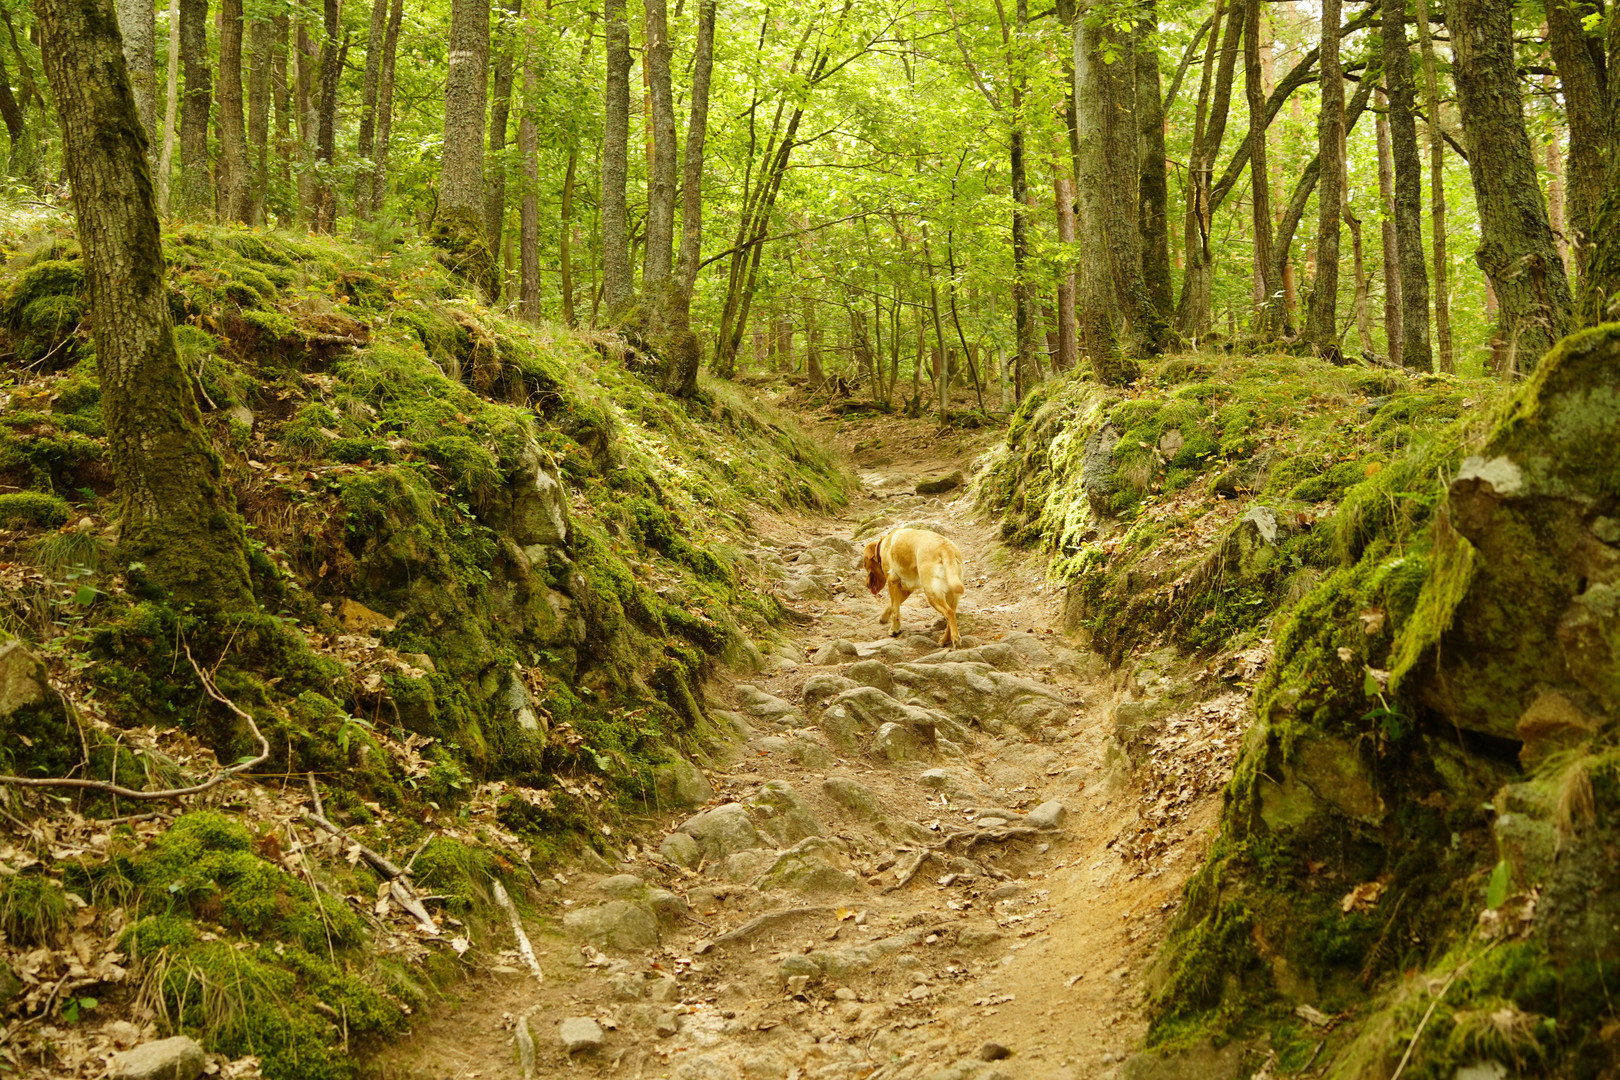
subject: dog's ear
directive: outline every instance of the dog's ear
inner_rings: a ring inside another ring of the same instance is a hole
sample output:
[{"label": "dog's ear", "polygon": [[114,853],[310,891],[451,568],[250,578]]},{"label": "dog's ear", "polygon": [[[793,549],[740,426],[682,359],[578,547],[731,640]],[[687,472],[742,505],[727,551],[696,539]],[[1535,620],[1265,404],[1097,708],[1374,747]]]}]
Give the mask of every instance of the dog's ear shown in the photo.
[{"label": "dog's ear", "polygon": [[881,539],[868,541],[864,549],[864,567],[867,573],[869,591],[874,595],[878,595],[887,586],[887,577],[883,569],[881,555]]}]

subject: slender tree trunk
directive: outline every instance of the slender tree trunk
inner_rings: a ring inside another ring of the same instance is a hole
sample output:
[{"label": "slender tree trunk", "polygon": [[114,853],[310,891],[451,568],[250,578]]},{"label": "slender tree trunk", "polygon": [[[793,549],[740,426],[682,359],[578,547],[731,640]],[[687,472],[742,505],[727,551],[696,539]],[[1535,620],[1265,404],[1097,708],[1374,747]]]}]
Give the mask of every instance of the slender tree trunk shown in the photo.
[{"label": "slender tree trunk", "polygon": [[1318,119],[1319,203],[1315,273],[1305,333],[1317,355],[1336,363],[1344,362],[1336,329],[1340,230],[1344,185],[1344,80],[1339,60],[1338,33],[1341,16],[1341,0],[1322,0],[1320,43],[1321,101]]},{"label": "slender tree trunk", "polygon": [[1260,55],[1260,0],[1245,0],[1245,86],[1249,115],[1248,153],[1250,166],[1254,262],[1256,285],[1255,310],[1257,314],[1256,329],[1262,338],[1271,338],[1282,321],[1275,317],[1274,305],[1279,284],[1271,278],[1273,228],[1266,154],[1268,121]]},{"label": "slender tree trunk", "polygon": [[361,221],[369,220],[376,187],[373,162],[375,151],[377,99],[385,37],[387,32],[389,0],[374,0],[368,32],[357,140],[358,171],[355,178],[354,207],[355,217]]},{"label": "slender tree trunk", "polygon": [[[1220,43],[1218,64],[1213,61],[1217,35],[1212,33],[1205,66],[1206,73],[1214,69],[1213,98],[1197,139],[1195,160],[1189,162],[1189,194],[1187,240],[1187,262],[1177,314],[1177,325],[1183,337],[1195,341],[1208,333],[1212,315],[1213,260],[1209,242],[1214,207],[1212,186],[1213,166],[1218,157],[1230,107],[1231,91],[1246,7],[1244,0],[1226,0],[1226,24]],[[1224,0],[1217,0],[1217,15]]]},{"label": "slender tree trunk", "polygon": [[[523,180],[520,220],[519,260],[520,264],[519,308],[522,318],[538,322],[540,315],[538,129],[534,119],[535,67],[534,16],[532,12],[524,18],[522,100],[518,138]],[[570,241],[573,186],[577,155],[571,147],[563,191],[563,204],[559,232],[564,317],[569,328],[575,325],[572,297],[572,269],[570,263]]]},{"label": "slender tree trunk", "polygon": [[1590,325],[1600,321],[1620,319],[1620,165],[1620,18],[1615,17],[1612,6],[1608,19],[1606,69],[1611,80],[1608,96],[1608,147],[1603,199],[1596,211],[1593,222],[1592,243],[1581,285],[1579,317],[1582,325]]},{"label": "slender tree trunk", "polygon": [[1073,65],[1080,170],[1076,182],[1077,225],[1081,240],[1077,295],[1077,329],[1080,351],[1088,358],[1100,382],[1117,384],[1126,381],[1126,372],[1119,370],[1114,313],[1119,309],[1109,257],[1105,192],[1107,183],[1106,102],[1099,65],[1098,30],[1089,10],[1083,10],[1074,21]]},{"label": "slender tree trunk", "polygon": [[1401,295],[1402,351],[1390,358],[1410,369],[1428,371],[1434,368],[1429,332],[1428,287],[1421,233],[1422,166],[1417,147],[1415,120],[1415,91],[1409,47],[1404,34],[1405,0],[1386,0],[1381,14],[1384,57],[1384,80],[1388,96],[1390,129],[1395,176],[1394,206]]},{"label": "slender tree trunk", "polygon": [[649,307],[661,310],[669,303],[662,293],[672,271],[676,188],[677,144],[670,68],[672,48],[669,38],[665,0],[644,0],[645,33],[644,70],[649,89],[650,114],[648,118],[649,147],[646,236],[642,282],[643,302]]},{"label": "slender tree trunk", "polygon": [[117,0],[117,14],[123,49],[138,117],[147,141],[149,158],[155,146],[156,66],[155,14],[153,0]]},{"label": "slender tree trunk", "polygon": [[606,73],[601,193],[603,286],[610,319],[616,320],[635,301],[627,231],[628,134],[629,116],[629,76],[632,63],[629,45],[629,29],[624,0],[606,0],[604,24],[606,56]]},{"label": "slender tree trunk", "polygon": [[268,146],[271,72],[273,57],[275,27],[266,19],[255,19],[250,24],[249,41],[250,69],[248,83],[248,105],[247,136],[251,159],[246,219],[251,225],[265,225],[268,182]]},{"label": "slender tree trunk", "polygon": [[449,55],[445,94],[445,117],[438,213],[431,234],[454,270],[475,284],[491,302],[500,294],[500,271],[495,250],[489,243],[485,220],[485,118],[489,88],[490,0],[452,0]]},{"label": "slender tree trunk", "polygon": [[181,155],[181,195],[182,211],[187,214],[204,213],[212,204],[208,146],[208,126],[212,95],[211,77],[207,59],[207,0],[180,0],[179,38],[185,77],[180,133]]},{"label": "slender tree trunk", "polygon": [[1074,182],[1067,174],[1067,167],[1054,160],[1054,192],[1059,241],[1062,246],[1061,265],[1057,286],[1058,341],[1059,347],[1056,359],[1059,370],[1072,371],[1078,364],[1078,334],[1076,318],[1076,274],[1073,261],[1076,241],[1076,220],[1074,208]]},{"label": "slender tree trunk", "polygon": [[1425,104],[1428,117],[1427,129],[1430,163],[1431,233],[1433,248],[1435,328],[1439,370],[1449,373],[1454,371],[1454,362],[1448,291],[1449,266],[1446,251],[1446,200],[1444,182],[1444,143],[1440,123],[1440,102],[1438,90],[1437,65],[1429,24],[1428,0],[1416,0],[1417,29],[1424,70]]},{"label": "slender tree trunk", "polygon": [[1140,160],[1138,155],[1140,135],[1135,113],[1137,66],[1134,51],[1134,36],[1104,23],[1097,31],[1097,43],[1118,59],[1106,64],[1100,54],[1089,68],[1102,82],[1105,150],[1103,165],[1106,179],[1104,206],[1109,264],[1125,323],[1120,337],[1128,355],[1160,352],[1166,328],[1160,323],[1143,279],[1139,205]]},{"label": "slender tree trunk", "polygon": [[716,16],[716,0],[700,0],[698,28],[694,54],[690,112],[682,179],[682,228],[677,273],[683,303],[690,305],[701,256],[702,228],[702,175],[704,162]]},{"label": "slender tree trunk", "polygon": [[1450,0],[1448,18],[1454,54],[1453,71],[1469,153],[1469,166],[1479,214],[1481,240],[1475,259],[1492,284],[1501,305],[1501,336],[1507,344],[1509,362],[1515,370],[1530,371],[1546,351],[1569,330],[1571,295],[1562,263],[1558,258],[1536,174],[1524,121],[1513,48],[1511,0]]},{"label": "slender tree trunk", "polygon": [[[1401,284],[1399,272],[1399,236],[1395,223],[1393,158],[1386,110],[1378,113],[1376,121],[1377,155],[1383,249],[1384,315],[1388,358],[1391,363],[1399,363],[1402,355],[1402,338],[1403,328]],[[1385,93],[1379,90],[1380,105],[1385,101]]]},{"label": "slender tree trunk", "polygon": [[274,40],[271,73],[271,92],[274,99],[279,189],[272,201],[267,190],[267,204],[273,202],[278,216],[284,225],[297,211],[289,212],[286,197],[295,191],[291,171],[296,160],[297,149],[294,138],[293,91],[289,76],[289,42],[291,22],[287,14],[277,14],[272,21]]},{"label": "slender tree trunk", "polygon": [[180,45],[180,0],[169,0],[168,19],[169,32],[164,120],[155,181],[157,210],[161,217],[169,217],[173,146],[176,138],[176,125],[179,96]]},{"label": "slender tree trunk", "polygon": [[1565,264],[1566,274],[1571,272],[1566,228],[1565,205],[1565,171],[1556,130],[1545,144],[1545,166],[1547,174],[1547,200],[1550,226],[1553,232],[1555,244],[1561,259]]},{"label": "slender tree trunk", "polygon": [[321,61],[321,95],[318,109],[316,133],[316,154],[315,221],[316,231],[330,235],[334,233],[337,214],[335,177],[334,172],[339,81],[347,53],[347,39],[340,44],[337,34],[340,28],[340,0],[324,0],[323,39]]},{"label": "slender tree trunk", "polygon": [[484,215],[485,231],[492,251],[501,247],[506,205],[506,173],[505,150],[510,114],[511,91],[514,78],[513,38],[516,22],[521,16],[521,0],[506,0],[497,28],[497,44],[493,77],[493,97],[490,110],[489,167],[486,185]]},{"label": "slender tree trunk", "polygon": [[307,25],[300,19],[296,32],[296,53],[295,100],[298,125],[297,154],[297,220],[312,230],[315,226],[315,176],[310,167],[313,160],[318,122],[315,104],[317,72],[319,67],[320,46],[309,38]]},{"label": "slender tree trunk", "polygon": [[397,44],[402,17],[403,0],[392,0],[384,42],[382,62],[379,74],[379,97],[377,109],[377,138],[376,163],[373,172],[373,188],[370,205],[373,214],[384,211],[387,190],[387,166],[392,126],[395,64],[397,53]]},{"label": "slender tree trunk", "polygon": [[1352,214],[1347,202],[1344,211],[1344,220],[1351,233],[1353,254],[1353,267],[1355,279],[1354,312],[1360,347],[1364,354],[1371,355],[1373,351],[1371,318],[1369,298],[1369,286],[1359,218]]},{"label": "slender tree trunk", "polygon": [[132,580],[149,579],[205,613],[254,610],[245,554],[244,528],[210,442],[174,342],[164,264],[148,161],[111,0],[37,0],[34,7],[39,23],[44,64],[61,122],[65,166],[73,192],[78,236],[83,246],[107,444],[121,505],[119,556],[145,568],[131,571]]},{"label": "slender tree trunk", "polygon": [[8,72],[2,55],[0,55],[0,116],[6,127],[9,143],[8,163],[6,171],[8,175],[21,176],[20,167],[24,164],[28,149],[29,133],[25,116],[12,91]]},{"label": "slender tree trunk", "polygon": [[[1601,64],[1601,52],[1595,55],[1582,24],[1585,17],[1601,13],[1599,8],[1585,0],[1545,0],[1548,42],[1557,69],[1567,120],[1569,140],[1568,183],[1568,225],[1578,273],[1584,275],[1593,233],[1594,219],[1604,194],[1604,149],[1609,97],[1620,92],[1620,73]],[[1611,9],[1609,23],[1615,22]]]},{"label": "slender tree trunk", "polygon": [[561,284],[563,311],[566,324],[571,327],[577,325],[572,264],[572,239],[573,211],[578,155],[577,148],[570,147],[560,210],[560,238]]},{"label": "slender tree trunk", "polygon": [[1168,232],[1168,187],[1164,108],[1161,94],[1156,0],[1150,0],[1141,10],[1143,21],[1137,26],[1135,88],[1139,170],[1138,194],[1139,202],[1138,221],[1143,281],[1155,325],[1160,328],[1158,346],[1163,347],[1173,311]]},{"label": "slender tree trunk", "polygon": [[221,154],[218,166],[220,216],[224,220],[242,223],[250,220],[250,179],[247,167],[246,135],[243,116],[242,59],[243,0],[220,0],[218,11],[219,67],[216,87]]}]

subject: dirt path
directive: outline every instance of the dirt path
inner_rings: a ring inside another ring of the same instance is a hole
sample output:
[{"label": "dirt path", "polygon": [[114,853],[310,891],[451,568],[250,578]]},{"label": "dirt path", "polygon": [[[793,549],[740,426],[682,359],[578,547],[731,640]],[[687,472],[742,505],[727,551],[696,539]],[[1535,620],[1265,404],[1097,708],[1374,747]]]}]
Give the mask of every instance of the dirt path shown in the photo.
[{"label": "dirt path", "polygon": [[[760,521],[759,551],[779,573],[777,590],[801,620],[760,671],[711,687],[712,712],[736,732],[695,785],[707,803],[671,815],[618,865],[561,873],[547,912],[561,921],[530,928],[546,982],[513,972],[464,988],[460,1005],[426,1020],[382,1062],[386,1077],[521,1077],[513,1030],[523,1017],[535,1043],[532,1076],[592,1074],[708,1080],[828,1078],[1032,1080],[1110,1076],[1142,1038],[1142,968],[1214,822],[1216,784],[1199,784],[1173,815],[1141,821],[1141,786],[1128,778],[1110,714],[1118,701],[1151,694],[1153,676],[1110,672],[1096,657],[1069,649],[1056,632],[1061,606],[1034,563],[999,545],[992,525],[974,518],[964,488],[931,498],[912,494],[917,478],[970,469],[981,438],[960,434],[941,444],[927,422],[840,422],[827,436],[853,457],[866,489],[839,517]],[[856,540],[904,522],[929,522],[957,540],[967,559],[962,652],[943,654],[933,640],[934,615],[918,596],[906,604],[901,638],[884,637],[858,565]],[[568,1054],[562,1037],[569,1017],[594,1021],[601,1046]],[[1143,825],[1164,825],[1155,860],[1142,856]]]}]

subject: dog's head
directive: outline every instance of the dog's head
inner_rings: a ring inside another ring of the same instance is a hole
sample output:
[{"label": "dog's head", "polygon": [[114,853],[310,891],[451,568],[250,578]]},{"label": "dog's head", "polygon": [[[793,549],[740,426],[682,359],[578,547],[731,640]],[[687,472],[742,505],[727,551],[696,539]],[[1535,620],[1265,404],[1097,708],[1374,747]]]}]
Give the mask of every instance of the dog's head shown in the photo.
[{"label": "dog's head", "polygon": [[887,577],[883,569],[881,554],[882,539],[875,539],[865,544],[863,561],[868,579],[868,588],[874,596],[879,595],[887,584]]}]

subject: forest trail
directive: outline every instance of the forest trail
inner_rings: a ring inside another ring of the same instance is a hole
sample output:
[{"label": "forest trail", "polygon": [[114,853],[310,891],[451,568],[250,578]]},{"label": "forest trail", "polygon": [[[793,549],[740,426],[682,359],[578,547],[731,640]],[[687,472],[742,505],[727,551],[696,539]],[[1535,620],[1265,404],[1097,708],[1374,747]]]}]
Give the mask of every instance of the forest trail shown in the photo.
[{"label": "forest trail", "polygon": [[[602,1075],[712,1080],[841,1077],[1054,1080],[1112,1076],[1142,1039],[1145,965],[1213,830],[1231,753],[1209,754],[1212,744],[1236,750],[1237,722],[1204,705],[1201,738],[1171,718],[1150,769],[1133,779],[1115,733],[1117,704],[1151,694],[1158,672],[1111,672],[1098,656],[1068,649],[1060,634],[1061,593],[1045,585],[1039,562],[999,544],[994,525],[974,517],[966,486],[931,498],[913,493],[919,479],[970,469],[984,436],[958,432],[936,439],[932,422],[883,419],[840,422],[830,438],[853,459],[864,488],[837,516],[762,519],[757,542],[794,617],[793,637],[757,674],[726,674],[709,688],[711,710],[740,736],[706,773],[714,794],[706,803],[647,823],[648,851],[629,844],[623,863],[565,869],[545,910],[570,932],[529,928],[546,980],[538,985],[512,954],[503,973],[471,984],[383,1057],[386,1078],[522,1077],[513,1031],[525,1016],[536,1047],[532,1076]],[[917,596],[905,605],[901,638],[882,636],[876,601],[865,591],[856,541],[893,524],[928,521],[957,540],[966,558],[962,651],[946,655],[935,643],[935,616]],[[601,1047],[568,1054],[559,1027],[568,1018],[590,1018],[602,1032]]]}]

